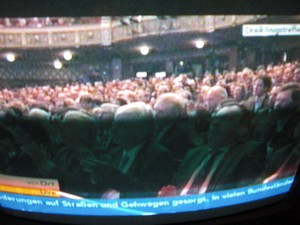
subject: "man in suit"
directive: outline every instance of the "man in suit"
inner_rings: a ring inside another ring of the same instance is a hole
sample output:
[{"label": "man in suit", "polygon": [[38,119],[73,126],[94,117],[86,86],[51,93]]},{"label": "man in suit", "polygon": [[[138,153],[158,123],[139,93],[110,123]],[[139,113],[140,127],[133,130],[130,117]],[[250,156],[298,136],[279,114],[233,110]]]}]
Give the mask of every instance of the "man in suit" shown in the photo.
[{"label": "man in suit", "polygon": [[221,86],[217,85],[208,89],[204,99],[204,104],[207,110],[212,113],[214,112],[219,103],[227,99],[228,98],[228,94],[227,89]]},{"label": "man in suit", "polygon": [[248,135],[250,119],[248,111],[234,102],[228,102],[220,106],[213,116],[211,124],[208,131],[208,145],[195,148],[188,151],[179,169],[174,182],[177,188],[177,194],[182,195],[196,194],[245,186],[253,184],[260,174],[263,168],[264,162],[264,152],[261,145],[255,142],[245,141]]},{"label": "man in suit", "polygon": [[275,122],[275,124],[272,135],[269,141],[268,140],[267,151],[268,155],[266,167],[263,176],[268,177],[273,175],[277,173],[276,177],[278,178],[283,176],[287,176],[296,172],[290,169],[295,167],[297,164],[297,160],[299,161],[296,156],[300,154],[299,147],[299,138],[300,116],[299,110],[300,102],[300,88],[298,84],[294,83],[290,83],[283,86],[279,92],[276,98],[273,111]]},{"label": "man in suit", "polygon": [[167,148],[174,156],[175,162],[178,164],[183,158],[187,150],[195,146],[191,139],[191,130],[189,129],[186,110],[186,105],[184,100],[175,94],[171,93],[167,93],[159,96],[154,106],[154,111],[156,130],[156,138],[157,142]]},{"label": "man in suit", "polygon": [[256,113],[266,108],[270,108],[270,105],[269,98],[268,94],[271,88],[272,83],[271,78],[272,77],[267,76],[263,75],[265,76],[259,76],[254,80],[253,87],[253,96],[246,101],[245,104],[246,108],[250,111]]},{"label": "man in suit", "polygon": [[105,159],[99,160],[94,158],[81,162],[86,171],[90,172],[92,183],[102,189],[103,193],[102,197],[112,199],[112,198],[145,197],[155,196],[160,187],[171,182],[174,172],[173,159],[170,153],[167,149],[153,141],[152,137],[153,129],[153,120],[151,108],[143,102],[137,102],[122,106],[117,111],[114,117],[113,135],[115,143],[118,147],[112,149]]}]

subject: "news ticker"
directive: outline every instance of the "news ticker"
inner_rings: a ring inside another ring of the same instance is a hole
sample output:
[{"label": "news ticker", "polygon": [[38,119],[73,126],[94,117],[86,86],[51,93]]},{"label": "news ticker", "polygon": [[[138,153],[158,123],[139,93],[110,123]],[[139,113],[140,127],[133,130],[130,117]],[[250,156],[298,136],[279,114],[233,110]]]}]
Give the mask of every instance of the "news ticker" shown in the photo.
[{"label": "news ticker", "polygon": [[[0,203],[1,207],[18,210],[34,212],[55,214],[78,215],[114,216],[117,215],[123,216],[134,215],[145,215],[166,214],[204,210],[242,204],[259,200],[267,200],[274,196],[278,196],[289,192],[294,180],[294,176],[289,177],[263,184],[253,185],[245,187],[194,195],[165,197],[143,198],[117,199],[88,199],[62,192],[57,191],[58,194],[63,193],[60,197],[46,195],[44,196],[36,196],[0,191]],[[47,189],[38,189],[41,190],[49,190]]]}]

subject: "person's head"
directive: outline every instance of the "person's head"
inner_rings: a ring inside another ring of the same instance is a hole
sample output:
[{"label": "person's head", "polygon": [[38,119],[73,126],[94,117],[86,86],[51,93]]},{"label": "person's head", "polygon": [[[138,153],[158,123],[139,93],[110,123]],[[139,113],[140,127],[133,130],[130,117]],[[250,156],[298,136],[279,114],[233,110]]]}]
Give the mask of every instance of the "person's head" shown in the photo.
[{"label": "person's head", "polygon": [[143,102],[135,102],[119,107],[116,112],[114,116],[114,123],[112,133],[113,131],[114,141],[126,149],[132,148],[137,145],[146,141],[151,138],[153,130],[153,118],[152,111],[151,107]]},{"label": "person's head", "polygon": [[259,97],[260,97],[268,93],[271,87],[272,82],[270,77],[268,76],[259,76],[254,80],[253,87],[253,95]]},{"label": "person's head", "polygon": [[273,74],[274,84],[277,85],[281,84],[282,80],[282,71],[281,69],[277,69],[275,70],[274,70]]},{"label": "person's head", "polygon": [[79,102],[80,108],[81,108],[88,111],[92,109],[93,107],[93,99],[91,95],[87,93],[83,93],[85,94],[81,94],[79,98]]},{"label": "person's head", "polygon": [[283,72],[282,81],[284,83],[286,83],[291,82],[291,81],[293,77],[293,71],[291,66],[286,66],[286,67]]},{"label": "person's head", "polygon": [[276,97],[274,105],[274,112],[278,114],[280,116],[286,115],[292,113],[299,107],[300,103],[300,89],[299,85],[295,83],[291,83],[282,87],[279,91]]},{"label": "person's head", "polygon": [[136,92],[137,100],[140,101],[147,103],[149,103],[151,99],[151,92],[149,90],[145,89],[137,89]]},{"label": "person's head", "polygon": [[243,107],[232,101],[225,101],[224,104],[221,103],[214,114],[212,116],[212,120],[208,132],[208,144],[213,148],[217,148],[230,145],[246,139],[249,134],[249,130],[251,119],[249,112]]},{"label": "person's head", "polygon": [[247,95],[247,92],[245,86],[241,84],[238,84],[234,86],[233,91],[233,97],[237,102],[241,101],[245,99]]},{"label": "person's head", "polygon": [[64,116],[62,121],[63,125],[63,134],[64,142],[68,145],[87,145],[91,143],[95,138],[96,134],[97,131],[95,122],[93,118],[87,114],[80,111],[73,110],[69,110],[71,111],[66,112]]},{"label": "person's head", "polygon": [[214,111],[220,102],[228,98],[228,93],[226,89],[224,87],[220,86],[212,86],[207,92],[204,99],[204,103],[208,111],[213,112],[215,112]]},{"label": "person's head", "polygon": [[50,113],[42,109],[38,108],[33,108],[29,111],[28,115],[30,119],[31,117],[31,119],[43,122],[49,122],[51,115]]},{"label": "person's head", "polygon": [[170,88],[166,85],[160,85],[159,87],[158,85],[157,92],[156,90],[157,96],[163,95],[162,94],[170,92]]},{"label": "person's head", "polygon": [[172,93],[165,93],[167,94],[160,95],[154,105],[154,112],[155,120],[158,126],[161,127],[170,125],[178,120],[182,119],[186,116],[186,112],[185,103],[186,103],[183,98],[176,94]]},{"label": "person's head", "polygon": [[293,74],[293,81],[299,83],[300,83],[300,67],[296,67]]},{"label": "person's head", "polygon": [[117,110],[120,106],[115,104],[109,103],[104,103],[99,107],[95,107],[92,111],[92,116],[93,114],[95,118],[104,125],[105,124],[109,125],[110,124],[113,122],[114,118],[114,116]]}]

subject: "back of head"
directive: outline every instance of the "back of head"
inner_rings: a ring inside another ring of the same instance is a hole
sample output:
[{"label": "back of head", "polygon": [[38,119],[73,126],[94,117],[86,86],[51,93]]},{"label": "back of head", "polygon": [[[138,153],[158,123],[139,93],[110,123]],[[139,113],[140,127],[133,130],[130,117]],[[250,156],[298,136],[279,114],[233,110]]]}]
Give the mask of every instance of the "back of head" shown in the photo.
[{"label": "back of head", "polygon": [[228,94],[227,89],[221,86],[213,86],[208,90],[206,95],[205,98],[205,103],[209,111],[213,112],[216,108],[220,102],[228,98]]},{"label": "back of head", "polygon": [[117,122],[151,122],[152,120],[152,112],[151,107],[143,102],[135,102],[122,106],[120,106],[117,110],[114,116],[114,121]]},{"label": "back of head", "polygon": [[80,111],[71,110],[71,111],[66,112],[66,113],[63,118],[63,122],[92,122],[93,120],[89,115]]},{"label": "back of head", "polygon": [[28,115],[29,117],[30,118],[34,120],[45,121],[49,121],[51,115],[50,114],[50,113],[42,109],[36,108],[34,108],[30,110]]},{"label": "back of head", "polygon": [[117,110],[120,106],[115,104],[109,103],[104,103],[99,107],[95,107],[92,111],[92,115],[93,115],[98,119],[101,121],[109,121],[113,120],[115,114]]},{"label": "back of head", "polygon": [[131,148],[134,146],[152,138],[153,130],[153,120],[152,111],[151,107],[143,102],[135,102],[119,107],[115,114],[114,118],[114,122],[112,131],[114,134],[113,136],[116,143],[122,146],[127,149]]},{"label": "back of head", "polygon": [[213,114],[207,137],[208,137],[208,142],[211,147],[216,148],[229,145],[243,141],[247,140],[250,134],[251,114],[244,107],[233,101],[224,101],[219,106],[214,114]]},{"label": "back of head", "polygon": [[296,111],[294,110],[299,110],[300,104],[300,87],[298,83],[287,83],[281,87],[276,97],[275,103],[274,104],[274,108],[275,112],[276,112],[283,115],[287,113],[292,113]]},{"label": "back of head", "polygon": [[94,139],[93,137],[97,134],[97,130],[96,125],[93,118],[86,114],[80,111],[79,111],[72,110],[67,112],[64,116],[62,121],[63,123],[63,132],[65,140],[67,144],[91,144],[91,140],[95,140]]},{"label": "back of head", "polygon": [[185,99],[178,95],[173,93],[168,93],[161,95],[157,100],[154,106],[155,118],[159,120],[162,120],[169,121],[181,119],[186,117],[186,106],[187,102],[186,99]]}]

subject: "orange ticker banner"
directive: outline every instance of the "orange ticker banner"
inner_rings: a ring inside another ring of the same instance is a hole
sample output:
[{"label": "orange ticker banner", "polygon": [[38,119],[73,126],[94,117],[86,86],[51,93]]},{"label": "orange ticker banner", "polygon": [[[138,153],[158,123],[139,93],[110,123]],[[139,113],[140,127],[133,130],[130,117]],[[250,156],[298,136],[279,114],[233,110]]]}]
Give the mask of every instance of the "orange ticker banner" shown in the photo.
[{"label": "orange ticker banner", "polygon": [[23,194],[28,195],[39,196],[56,197],[60,197],[60,195],[58,195],[56,190],[40,189],[29,188],[19,187],[10,186],[4,185],[0,185],[0,192],[6,192],[18,194]]},{"label": "orange ticker banner", "polygon": [[12,176],[4,175],[0,174],[0,191],[2,192],[6,192],[20,194],[30,195],[41,196],[56,197],[60,197],[57,193],[60,189],[58,180],[53,179],[33,178],[24,177]]}]

